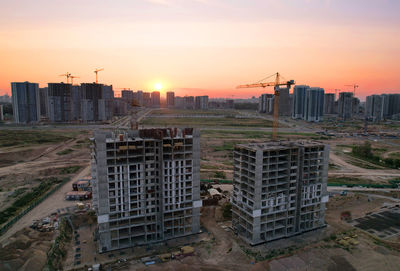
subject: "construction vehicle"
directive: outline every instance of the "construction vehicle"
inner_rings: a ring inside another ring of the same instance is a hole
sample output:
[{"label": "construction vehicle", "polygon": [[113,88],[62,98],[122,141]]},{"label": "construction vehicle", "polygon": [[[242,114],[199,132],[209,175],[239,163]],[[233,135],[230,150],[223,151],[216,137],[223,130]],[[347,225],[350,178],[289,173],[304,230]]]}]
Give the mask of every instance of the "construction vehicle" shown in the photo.
[{"label": "construction vehicle", "polygon": [[[260,87],[264,88],[270,86],[274,86],[274,99],[273,120],[273,129],[272,138],[273,140],[277,140],[279,109],[280,86],[286,85],[288,89],[290,86],[295,84],[295,80],[291,80],[284,82],[280,82],[281,74],[278,72],[271,75],[262,79],[255,83],[242,85],[237,86],[237,88],[256,88]],[[275,81],[273,82],[261,82],[271,77],[275,76]]]},{"label": "construction vehicle", "polygon": [[353,95],[355,98],[356,90],[356,89],[360,86],[356,84],[352,84],[354,85],[344,85],[348,87],[353,87]]},{"label": "construction vehicle", "polygon": [[98,72],[105,70],[103,69],[105,68],[101,68],[99,69],[95,69],[94,73],[96,74],[96,85],[98,82]]}]

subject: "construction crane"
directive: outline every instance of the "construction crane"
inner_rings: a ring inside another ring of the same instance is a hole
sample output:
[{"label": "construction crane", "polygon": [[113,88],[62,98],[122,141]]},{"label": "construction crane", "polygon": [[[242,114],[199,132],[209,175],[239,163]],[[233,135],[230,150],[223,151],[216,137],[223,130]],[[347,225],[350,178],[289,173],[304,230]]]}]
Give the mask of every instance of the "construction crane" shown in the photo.
[{"label": "construction crane", "polygon": [[[280,80],[281,76],[279,72],[277,72],[255,83],[242,85],[237,86],[237,88],[256,88],[260,87],[264,88],[270,86],[274,86],[274,101],[273,122],[273,129],[272,138],[273,140],[277,140],[279,109],[280,86],[286,85],[288,89],[290,86],[295,84],[295,80],[291,80],[284,82],[280,82]],[[273,82],[261,82],[271,77],[275,76],[275,81]]]},{"label": "construction crane", "polygon": [[96,85],[98,82],[98,72],[102,71],[105,69],[103,68],[99,69],[95,69],[94,73],[96,74]]},{"label": "construction crane", "polygon": [[81,78],[77,76],[74,76],[70,74],[69,76],[71,79],[71,83],[73,86],[73,79],[76,78]]},{"label": "construction crane", "polygon": [[68,71],[67,73],[59,75],[60,76],[65,76],[67,79],[67,85],[69,83],[69,79],[71,76],[71,75]]},{"label": "construction crane", "polygon": [[337,95],[338,91],[340,94],[340,89],[334,89],[335,93],[335,98],[339,97]]},{"label": "construction crane", "polygon": [[356,84],[352,84],[354,85],[344,85],[348,87],[353,87],[353,95],[355,98],[356,90],[356,89],[360,86]]}]

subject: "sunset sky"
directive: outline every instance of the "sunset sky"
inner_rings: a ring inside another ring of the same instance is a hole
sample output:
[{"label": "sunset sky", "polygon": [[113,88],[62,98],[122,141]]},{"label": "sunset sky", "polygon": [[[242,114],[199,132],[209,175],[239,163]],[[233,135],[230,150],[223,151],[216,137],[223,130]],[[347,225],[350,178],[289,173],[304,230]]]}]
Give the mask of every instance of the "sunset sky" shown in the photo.
[{"label": "sunset sky", "polygon": [[73,83],[95,82],[94,68],[105,68],[99,75],[100,83],[112,84],[117,91],[122,88],[153,90],[156,83],[162,83],[163,91],[174,90],[177,95],[196,95],[207,94],[211,97],[252,97],[272,90],[252,89],[235,89],[237,84],[251,83],[278,71],[287,79],[293,79],[299,84],[323,87],[328,93],[335,89],[352,90],[344,85],[356,83],[360,86],[357,96],[363,98],[370,93],[383,93],[400,92],[400,1],[395,0],[139,0],[34,0],[0,0],[0,95],[10,92],[10,81],[26,81],[37,82],[44,87],[49,82],[59,82],[66,79],[57,75],[69,72],[78,77]]}]

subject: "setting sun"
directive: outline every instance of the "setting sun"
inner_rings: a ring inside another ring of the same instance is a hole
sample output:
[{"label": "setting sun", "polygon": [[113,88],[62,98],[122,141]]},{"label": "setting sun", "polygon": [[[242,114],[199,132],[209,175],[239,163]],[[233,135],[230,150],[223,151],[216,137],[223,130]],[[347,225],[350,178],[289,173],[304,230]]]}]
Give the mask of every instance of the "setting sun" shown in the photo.
[{"label": "setting sun", "polygon": [[156,83],[154,86],[157,91],[160,91],[162,88],[162,84],[160,83]]}]

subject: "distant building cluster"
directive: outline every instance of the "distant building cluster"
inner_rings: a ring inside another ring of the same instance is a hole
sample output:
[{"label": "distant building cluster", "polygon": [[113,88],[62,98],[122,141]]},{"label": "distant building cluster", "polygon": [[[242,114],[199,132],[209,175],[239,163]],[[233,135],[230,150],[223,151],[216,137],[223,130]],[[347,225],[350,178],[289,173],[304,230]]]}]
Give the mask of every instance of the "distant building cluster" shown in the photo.
[{"label": "distant building cluster", "polygon": [[375,95],[367,96],[366,101],[366,117],[373,121],[380,121],[384,119],[393,119],[400,120],[400,94],[383,94],[381,95]]},{"label": "distant building cluster", "polygon": [[105,121],[110,120],[115,116],[126,115],[131,108],[138,106],[152,108],[157,108],[164,107],[176,109],[201,110],[216,109],[234,109],[234,99],[212,99],[211,101],[207,95],[199,96],[175,96],[175,93],[171,91],[166,93],[166,99],[164,105],[159,91],[145,92],[141,90],[135,91],[125,89],[121,91],[121,97],[114,97],[114,93],[112,85],[107,85],[95,83],[83,83],[80,85],[74,85],[67,83],[48,83],[48,87],[40,88],[38,83],[24,82],[11,82],[12,95],[12,99],[7,95],[0,98],[6,102],[12,100],[14,117],[15,123],[35,123],[43,120],[47,120],[51,122],[70,122],[77,121],[88,122]]},{"label": "distant building cluster", "polygon": [[[364,116],[369,120],[374,121],[378,121],[390,119],[400,119],[400,94],[392,94],[372,95],[367,97],[365,103],[361,103],[359,99],[355,97],[353,92],[340,92],[336,101],[336,94],[330,93],[325,93],[324,88],[314,87],[310,87],[306,85],[296,85],[293,90],[293,94],[288,94],[287,89],[281,89],[279,99],[279,116],[291,115],[293,119],[300,119],[311,122],[318,122],[323,120],[324,115],[337,115],[339,119],[345,121],[353,119],[355,117],[363,118]],[[263,94],[259,97],[258,110],[261,113],[272,114],[274,110],[275,95],[271,94]]]},{"label": "distant building cluster", "polygon": [[62,83],[48,83],[48,87],[40,88],[37,83],[23,82],[13,82],[11,85],[14,120],[17,123],[32,123],[39,122],[42,118],[47,119],[51,122],[68,122],[80,120],[84,122],[104,121],[109,120],[114,116],[114,93],[112,87],[107,85],[92,83],[84,83],[79,86]]}]

